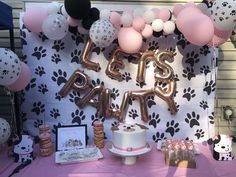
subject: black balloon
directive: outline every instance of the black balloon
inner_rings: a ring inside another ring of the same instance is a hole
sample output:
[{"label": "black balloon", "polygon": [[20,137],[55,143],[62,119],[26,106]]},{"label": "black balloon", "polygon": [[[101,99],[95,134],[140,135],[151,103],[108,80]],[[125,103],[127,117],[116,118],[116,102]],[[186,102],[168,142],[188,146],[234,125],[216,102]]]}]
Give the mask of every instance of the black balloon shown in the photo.
[{"label": "black balloon", "polygon": [[78,19],[82,19],[88,16],[90,8],[91,8],[91,5],[90,0],[64,0],[64,3],[65,9],[69,16],[71,16],[73,18]]},{"label": "black balloon", "polygon": [[90,9],[89,14],[89,18],[95,21],[97,21],[98,20],[100,16],[100,11],[96,8],[94,7]]},{"label": "black balloon", "polygon": [[82,25],[85,29],[89,30],[92,25],[94,21],[94,20],[90,18],[86,18],[82,20]]}]

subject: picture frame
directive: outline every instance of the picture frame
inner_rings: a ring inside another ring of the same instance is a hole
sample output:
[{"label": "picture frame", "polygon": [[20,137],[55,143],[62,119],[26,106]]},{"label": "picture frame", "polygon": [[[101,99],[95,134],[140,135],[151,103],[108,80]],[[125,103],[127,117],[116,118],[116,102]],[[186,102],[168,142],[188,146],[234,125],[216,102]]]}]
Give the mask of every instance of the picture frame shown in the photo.
[{"label": "picture frame", "polygon": [[56,127],[56,151],[65,151],[79,149],[86,148],[87,142],[87,125],[83,124],[85,125],[72,125],[60,126]]}]

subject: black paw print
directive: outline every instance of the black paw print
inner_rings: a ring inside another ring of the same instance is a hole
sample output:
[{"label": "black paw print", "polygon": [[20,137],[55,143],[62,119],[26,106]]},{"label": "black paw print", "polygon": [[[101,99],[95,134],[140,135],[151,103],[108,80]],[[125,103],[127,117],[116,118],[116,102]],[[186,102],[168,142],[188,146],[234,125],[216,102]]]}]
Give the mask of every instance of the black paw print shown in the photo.
[{"label": "black paw print", "polygon": [[232,10],[230,14],[232,16],[236,15],[236,10]]},{"label": "black paw print", "polygon": [[43,104],[39,101],[40,102],[34,102],[33,104],[33,108],[31,110],[31,112],[37,113],[35,114],[38,115],[43,112],[45,111],[45,105]]},{"label": "black paw print", "polygon": [[204,74],[205,75],[206,75],[211,72],[209,66],[204,65],[200,68],[200,72]]},{"label": "black paw print", "polygon": [[192,68],[196,62],[197,63],[200,61],[199,56],[199,54],[198,54],[193,51],[191,53],[187,53],[186,56],[187,59],[186,59],[185,63],[191,64],[190,65]]},{"label": "black paw print", "polygon": [[71,113],[72,118],[72,120],[73,118],[72,123],[76,123],[80,125],[81,123],[81,121],[85,119],[85,116],[83,111],[79,111],[78,108],[76,111]]},{"label": "black paw print", "polygon": [[213,111],[209,117],[208,115],[209,121],[210,124],[214,124],[214,113]]},{"label": "black paw print", "polygon": [[137,116],[138,118],[137,110],[133,109],[132,108],[129,112],[129,117],[133,118],[134,120]]},{"label": "black paw print", "polygon": [[50,115],[51,117],[56,119],[60,116],[61,116],[58,109],[52,108],[54,109],[50,110]]},{"label": "black paw print", "polygon": [[184,34],[180,34],[179,36],[178,34],[178,42],[176,43],[177,45],[182,47],[182,49],[185,49],[186,46],[190,44],[190,42],[186,40],[186,38],[182,35]]},{"label": "black paw print", "polygon": [[111,126],[114,127],[119,125],[119,122],[115,121],[112,123],[111,122]]},{"label": "black paw print", "polygon": [[200,126],[199,122],[199,118],[200,118],[199,114],[197,114],[194,112],[191,113],[193,114],[187,113],[187,118],[185,118],[185,122],[189,124],[190,126],[191,129],[193,126]]},{"label": "black paw print", "polygon": [[115,109],[114,108],[118,110],[119,110],[119,105],[117,104],[112,103],[110,106],[111,109]]},{"label": "black paw print", "polygon": [[148,46],[149,44],[149,46],[148,50],[153,51],[157,51],[155,50],[159,49],[159,48],[158,44],[159,46],[158,42],[154,41],[150,42],[149,42]]},{"label": "black paw print", "polygon": [[190,98],[194,98],[196,96],[195,91],[196,90],[192,89],[190,87],[188,88],[186,90],[186,87],[183,91],[184,95],[183,94],[183,98],[185,98],[189,101],[192,99]]},{"label": "black paw print", "polygon": [[22,45],[27,45],[27,41],[25,40],[26,36],[26,32],[22,30],[20,30],[20,34],[21,42]]},{"label": "black paw print", "polygon": [[38,86],[38,91],[42,93],[43,94],[44,94],[49,91],[48,90],[48,89],[46,84],[42,84]]},{"label": "black paw print", "polygon": [[55,40],[54,42],[54,46],[53,44],[52,49],[55,49],[57,51],[55,52],[59,52],[59,51],[64,49],[64,42],[63,42],[60,40]]},{"label": "black paw print", "polygon": [[133,55],[128,55],[123,57],[128,60],[129,63],[137,63],[137,59],[139,59]]},{"label": "black paw print", "polygon": [[76,48],[71,54],[71,59],[72,57],[71,62],[72,63],[74,62],[78,64],[80,63],[80,58],[81,50],[78,51]]},{"label": "black paw print", "polygon": [[141,88],[147,84],[145,83],[140,83],[136,81],[136,86],[139,86]]},{"label": "black paw print", "polygon": [[203,137],[204,137],[205,132],[201,129],[197,129],[195,134],[194,134],[197,138],[198,139],[202,138]]},{"label": "black paw print", "polygon": [[127,83],[129,80],[132,80],[131,75],[132,74],[126,72],[123,74],[122,75],[123,81],[124,79]]},{"label": "black paw print", "polygon": [[71,36],[72,40],[74,40],[77,46],[81,43],[84,43],[83,35],[79,34],[81,33],[76,33],[76,34]]},{"label": "black paw print", "polygon": [[92,123],[92,127],[94,124],[94,122],[99,121],[104,122],[105,121],[105,117],[101,116],[102,117],[97,117],[96,115],[92,115],[91,117]]},{"label": "black paw print", "polygon": [[30,83],[26,86],[25,90],[28,91],[29,91],[30,88],[34,88],[36,85],[36,78],[32,78],[34,79],[31,79]]},{"label": "black paw print", "polygon": [[183,70],[183,72],[182,76],[186,78],[190,81],[193,77],[197,77],[196,76],[194,73],[194,69],[192,68],[187,67],[187,68]]},{"label": "black paw print", "polygon": [[69,95],[70,99],[69,97],[69,101],[76,103],[78,103],[80,99],[80,93],[73,90]]},{"label": "black paw print", "polygon": [[47,53],[46,55],[46,49],[42,49],[44,48],[41,46],[39,47],[35,47],[34,49],[34,53],[33,51],[32,56],[36,57],[39,61],[42,57],[46,57]]},{"label": "black paw print", "polygon": [[94,52],[98,55],[105,50],[105,48],[95,47],[92,49],[92,52]]},{"label": "black paw print", "polygon": [[19,57],[21,61],[25,63],[26,65],[28,63],[27,59],[27,55],[23,55]]},{"label": "black paw print", "polygon": [[154,99],[154,96],[148,96],[147,99],[147,104],[150,109],[153,105],[156,105],[156,103]]},{"label": "black paw print", "polygon": [[149,120],[149,125],[154,127],[155,129],[157,126],[157,125],[160,121],[159,114],[156,114],[154,111],[150,116],[149,114],[149,118],[150,122]]},{"label": "black paw print", "polygon": [[177,49],[171,47],[168,49],[166,50],[172,53],[173,53],[174,57],[175,56],[177,55],[176,50]]},{"label": "black paw print", "polygon": [[204,110],[208,108],[209,108],[209,107],[206,101],[202,100],[200,103],[200,107],[204,109]]},{"label": "black paw print", "polygon": [[210,53],[209,47],[206,45],[204,45],[204,46],[200,48],[200,54],[205,55],[203,56],[207,56],[208,53]]},{"label": "black paw print", "polygon": [[173,137],[175,133],[179,132],[180,129],[178,128],[179,124],[180,123],[175,123],[173,119],[171,122],[167,122],[166,126],[167,128],[165,131],[165,132],[170,133],[171,136]]},{"label": "black paw print", "polygon": [[111,98],[113,98],[115,101],[116,99],[120,94],[119,95],[119,90],[115,88],[113,88],[112,91],[111,96],[110,94]]},{"label": "black paw print", "polygon": [[42,41],[43,42],[47,40],[48,40],[48,38],[45,34],[44,36],[44,33],[40,32],[38,36]]},{"label": "black paw print", "polygon": [[174,74],[173,76],[173,80],[177,81],[175,82],[179,81],[179,79],[178,74]]},{"label": "black paw print", "polygon": [[57,93],[55,93],[55,99],[58,99],[56,100],[61,101],[62,98],[61,95],[60,95]]},{"label": "black paw print", "polygon": [[164,133],[161,133],[157,132],[154,136],[153,134],[153,138],[152,136],[153,141],[157,143],[158,141],[163,140],[161,141],[168,139],[166,138]]},{"label": "black paw print", "polygon": [[132,104],[135,99],[133,98],[129,98],[129,102],[128,100],[129,104],[129,105],[133,105]]},{"label": "black paw print", "polygon": [[222,2],[222,6],[225,7],[228,5],[228,2]]},{"label": "black paw print", "polygon": [[38,119],[37,118],[34,122],[34,126],[35,128],[39,128],[39,126],[43,124],[43,121]]},{"label": "black paw print", "polygon": [[167,83],[165,82],[159,81],[155,81],[154,86],[156,86],[154,87],[159,86],[165,91],[167,90]]},{"label": "black paw print", "polygon": [[64,73],[60,68],[57,73],[56,71],[53,72],[53,76],[50,78],[55,82],[56,82],[59,87],[62,83],[66,83],[67,81],[66,76],[67,78],[67,74],[64,70]]},{"label": "black paw print", "polygon": [[203,91],[207,92],[208,96],[209,94],[210,96],[211,92],[215,91],[216,82],[215,84],[213,80],[212,79],[209,83],[208,80],[205,84],[205,89],[204,87]]},{"label": "black paw print", "polygon": [[44,69],[44,67],[38,66],[39,67],[35,68],[35,74],[40,76],[40,78],[43,74],[47,74],[46,73]]},{"label": "black paw print", "polygon": [[98,80],[92,80],[91,83],[91,88],[96,87],[94,86],[100,85],[104,86],[104,82],[102,80],[101,82],[99,78],[96,79]]},{"label": "black paw print", "polygon": [[51,61],[57,64],[61,61],[60,56],[59,54],[54,54],[54,55],[50,57],[52,58]]},{"label": "black paw print", "polygon": [[60,123],[56,124],[58,125],[53,125],[52,133],[55,134],[56,134],[56,130],[58,127],[62,127],[62,124]]}]

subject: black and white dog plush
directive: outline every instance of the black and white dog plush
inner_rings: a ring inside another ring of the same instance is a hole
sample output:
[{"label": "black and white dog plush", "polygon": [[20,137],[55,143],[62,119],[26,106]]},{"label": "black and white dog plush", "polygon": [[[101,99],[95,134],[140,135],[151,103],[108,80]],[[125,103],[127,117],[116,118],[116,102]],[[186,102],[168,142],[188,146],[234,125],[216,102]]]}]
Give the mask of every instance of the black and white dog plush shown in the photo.
[{"label": "black and white dog plush", "polygon": [[234,158],[234,157],[231,152],[232,152],[232,137],[228,135],[220,134],[221,135],[217,135],[212,138],[211,137],[208,141],[208,144],[213,144],[213,158],[216,160],[220,161],[224,161],[233,160]]},{"label": "black and white dog plush", "polygon": [[15,137],[14,144],[14,149],[13,151],[15,159],[15,162],[25,162],[29,160],[32,161],[33,159],[33,147],[34,143],[33,138],[29,135],[21,135],[16,138]]}]

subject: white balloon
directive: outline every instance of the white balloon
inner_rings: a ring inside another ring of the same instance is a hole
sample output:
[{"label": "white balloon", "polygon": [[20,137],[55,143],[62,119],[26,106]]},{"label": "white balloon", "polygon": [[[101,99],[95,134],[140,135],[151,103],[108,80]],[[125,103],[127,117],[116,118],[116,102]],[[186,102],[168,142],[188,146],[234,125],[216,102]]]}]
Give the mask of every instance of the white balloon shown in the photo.
[{"label": "white balloon", "polygon": [[175,28],[175,23],[172,21],[167,21],[164,23],[163,30],[165,34],[172,34],[174,32]]},{"label": "white balloon", "polygon": [[107,20],[98,20],[94,22],[91,27],[89,33],[91,39],[94,44],[99,47],[106,47],[110,45],[116,37],[116,30],[112,24]]},{"label": "white balloon", "polygon": [[152,23],[152,25],[153,31],[158,32],[162,31],[164,26],[164,22],[160,19],[155,19]]},{"label": "white balloon", "polygon": [[224,31],[233,29],[234,25],[235,25],[236,17],[236,0],[230,0],[224,1],[220,0],[216,0],[213,4],[211,11],[213,21],[214,25],[217,29],[222,30]]},{"label": "white balloon", "polygon": [[54,1],[50,3],[46,6],[46,8],[48,12],[48,14],[55,14],[59,12],[60,10],[60,4],[57,2]]},{"label": "white balloon", "polygon": [[133,15],[134,19],[136,17],[142,17],[144,12],[144,9],[142,8],[136,8],[135,10],[134,8]]},{"label": "white balloon", "polygon": [[156,16],[154,12],[152,10],[149,10],[145,11],[142,17],[143,17],[144,21],[148,24],[152,23]]},{"label": "white balloon", "polygon": [[107,20],[109,20],[110,19],[111,11],[107,9],[104,9],[100,11],[100,19]]},{"label": "white balloon", "polygon": [[44,21],[42,26],[43,32],[49,39],[54,40],[59,40],[63,38],[64,38],[68,31],[68,24],[65,17],[63,15],[57,14],[51,14],[53,15],[49,15]]},{"label": "white balloon", "polygon": [[18,57],[15,53],[8,49],[4,48],[0,48],[0,85],[6,86],[9,85],[13,84],[19,77],[19,75],[21,71],[21,65],[20,61]]},{"label": "white balloon", "polygon": [[0,144],[2,144],[6,143],[10,136],[11,132],[10,126],[9,124],[5,119],[1,118],[0,119]]},{"label": "white balloon", "polygon": [[125,27],[130,27],[131,26],[133,21],[133,17],[129,14],[127,13],[123,13],[125,14],[122,14],[121,18],[120,21],[121,19],[121,24]]}]

